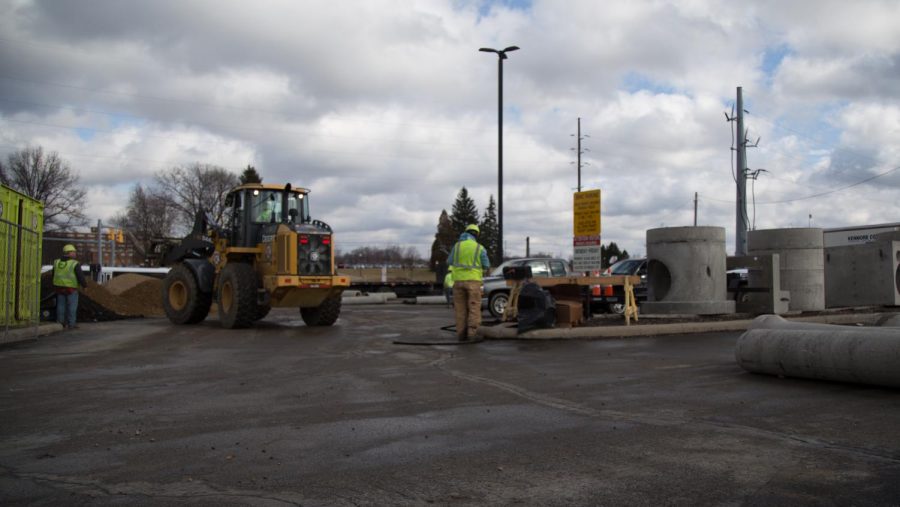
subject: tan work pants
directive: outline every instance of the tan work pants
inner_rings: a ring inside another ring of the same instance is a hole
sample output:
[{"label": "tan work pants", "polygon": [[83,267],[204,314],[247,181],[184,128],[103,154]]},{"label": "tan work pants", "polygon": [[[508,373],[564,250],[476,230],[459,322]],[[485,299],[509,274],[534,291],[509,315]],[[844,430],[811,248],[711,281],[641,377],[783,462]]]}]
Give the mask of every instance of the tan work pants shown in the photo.
[{"label": "tan work pants", "polygon": [[453,286],[453,295],[455,314],[457,335],[460,340],[473,339],[475,338],[477,328],[480,326],[482,313],[481,306],[481,281],[456,281]]}]

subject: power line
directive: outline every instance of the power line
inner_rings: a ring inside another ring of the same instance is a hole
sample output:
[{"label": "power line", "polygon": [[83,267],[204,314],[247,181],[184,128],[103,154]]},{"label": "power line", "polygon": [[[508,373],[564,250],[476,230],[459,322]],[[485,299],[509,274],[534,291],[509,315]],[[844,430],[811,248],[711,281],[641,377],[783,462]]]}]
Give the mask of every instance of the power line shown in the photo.
[{"label": "power line", "polygon": [[[758,202],[755,204],[776,204],[794,202],[821,197],[852,188],[900,170],[900,166],[881,173],[845,186],[833,189],[815,194],[802,197],[775,201]],[[707,201],[712,201],[733,204],[734,200],[728,200],[718,199],[701,194]]]},{"label": "power line", "polygon": [[793,202],[798,201],[820,197],[831,194],[854,187],[873,180],[887,175],[896,171],[900,170],[900,165],[890,170],[854,183],[835,189],[804,197],[799,198],[776,201],[761,202],[758,204],[773,204]]}]

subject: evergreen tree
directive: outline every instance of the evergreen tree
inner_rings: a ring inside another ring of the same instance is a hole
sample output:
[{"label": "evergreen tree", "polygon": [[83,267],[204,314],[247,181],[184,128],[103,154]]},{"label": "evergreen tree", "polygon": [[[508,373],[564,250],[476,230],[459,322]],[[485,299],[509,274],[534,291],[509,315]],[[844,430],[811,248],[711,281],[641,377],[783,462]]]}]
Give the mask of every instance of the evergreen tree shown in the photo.
[{"label": "evergreen tree", "polygon": [[496,209],[496,204],[492,194],[489,199],[488,205],[484,212],[479,225],[481,233],[480,232],[479,243],[483,245],[487,251],[492,266],[497,266],[503,261],[502,256],[502,250],[499,244],[499,230]]},{"label": "evergreen tree", "polygon": [[613,264],[612,258],[616,256],[616,261],[629,258],[628,250],[621,250],[615,242],[611,242],[607,245],[601,245],[601,266],[605,268]]},{"label": "evergreen tree", "polygon": [[242,173],[239,178],[241,184],[254,183],[262,183],[262,179],[256,170],[252,165],[248,165],[246,169]]},{"label": "evergreen tree", "polygon": [[478,223],[478,211],[472,198],[470,197],[466,188],[462,187],[458,194],[456,199],[452,207],[452,212],[450,218],[454,231],[457,237],[464,231],[466,226]]},{"label": "evergreen tree", "polygon": [[450,251],[457,240],[458,235],[454,232],[452,222],[446,211],[442,209],[434,240],[432,244],[429,265],[430,269],[436,273],[436,281],[441,282],[447,270],[447,261]]}]

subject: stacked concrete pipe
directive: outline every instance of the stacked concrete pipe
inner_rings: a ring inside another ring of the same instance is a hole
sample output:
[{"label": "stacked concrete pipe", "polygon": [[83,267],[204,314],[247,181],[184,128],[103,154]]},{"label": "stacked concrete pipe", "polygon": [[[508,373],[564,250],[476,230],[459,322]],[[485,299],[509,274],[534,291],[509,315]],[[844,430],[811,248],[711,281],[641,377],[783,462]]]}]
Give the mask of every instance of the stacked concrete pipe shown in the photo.
[{"label": "stacked concrete pipe", "polygon": [[[748,256],[779,254],[780,260],[780,273],[781,289],[790,292],[789,310],[808,311],[816,311],[825,309],[824,248],[824,239],[823,230],[818,228],[790,228],[749,231],[748,236]],[[750,286],[757,286],[759,281],[752,278],[756,275],[750,271]]]},{"label": "stacked concrete pipe", "polygon": [[648,301],[642,304],[641,312],[652,314],[690,314],[707,315],[735,313],[735,302],[727,299],[725,233],[725,229],[720,227],[674,227],[648,230],[646,234],[648,263]]},{"label": "stacked concrete pipe", "polygon": [[900,387],[900,327],[854,327],[824,324],[789,322],[775,315],[758,316],[746,332],[740,336],[736,344],[735,357],[739,365],[747,371],[772,375]]}]

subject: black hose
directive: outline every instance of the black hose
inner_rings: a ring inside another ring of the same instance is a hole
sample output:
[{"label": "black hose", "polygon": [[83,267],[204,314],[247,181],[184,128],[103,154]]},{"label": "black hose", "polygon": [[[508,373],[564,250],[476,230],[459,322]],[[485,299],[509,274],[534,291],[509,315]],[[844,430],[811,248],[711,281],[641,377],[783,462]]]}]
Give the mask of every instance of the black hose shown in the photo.
[{"label": "black hose", "polygon": [[[392,342],[393,344],[404,345],[431,346],[444,345],[466,345],[479,343],[485,340],[482,338],[475,338],[477,339],[462,341],[416,341],[396,340]],[[440,328],[441,330],[456,333],[456,327],[454,323]]]}]

